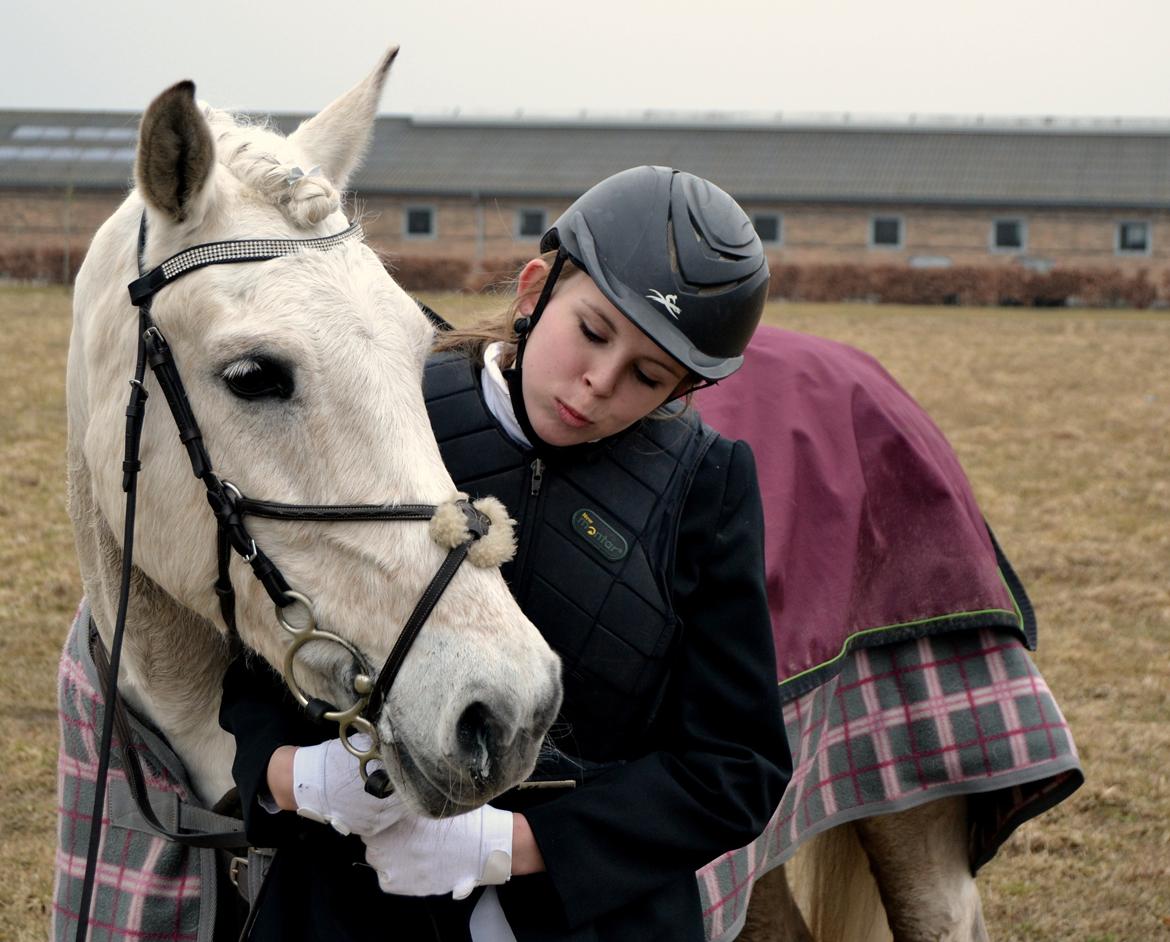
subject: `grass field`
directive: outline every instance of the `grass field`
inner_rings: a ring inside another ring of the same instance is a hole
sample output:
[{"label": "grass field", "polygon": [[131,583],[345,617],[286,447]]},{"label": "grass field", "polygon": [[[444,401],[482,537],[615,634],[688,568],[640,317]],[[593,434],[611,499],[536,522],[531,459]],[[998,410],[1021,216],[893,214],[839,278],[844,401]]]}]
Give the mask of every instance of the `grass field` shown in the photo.
[{"label": "grass field", "polygon": [[[959,452],[986,514],[1031,592],[1040,620],[1039,664],[1071,723],[1088,776],[1084,788],[1056,810],[1025,826],[981,875],[985,909],[994,940],[1170,940],[1170,314],[776,305],[767,311],[770,322],[847,341],[876,355],[928,409]],[[64,497],[64,367],[69,327],[69,297],[63,289],[0,287],[0,591],[0,841],[0,940],[44,939],[50,903],[55,820],[55,669],[58,650],[77,603],[79,585]],[[427,297],[431,305],[459,320],[478,299]]]}]

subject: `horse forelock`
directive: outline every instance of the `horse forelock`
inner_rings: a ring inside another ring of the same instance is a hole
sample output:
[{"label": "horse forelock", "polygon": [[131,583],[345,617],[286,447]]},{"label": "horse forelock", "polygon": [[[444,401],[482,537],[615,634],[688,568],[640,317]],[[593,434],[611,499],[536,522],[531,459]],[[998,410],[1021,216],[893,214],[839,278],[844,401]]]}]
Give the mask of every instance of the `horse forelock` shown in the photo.
[{"label": "horse forelock", "polygon": [[341,208],[341,195],[332,182],[311,166],[304,166],[305,159],[288,140],[266,120],[221,110],[204,104],[203,111],[215,140],[218,162],[251,191],[280,210],[286,219],[298,228],[308,230]]}]

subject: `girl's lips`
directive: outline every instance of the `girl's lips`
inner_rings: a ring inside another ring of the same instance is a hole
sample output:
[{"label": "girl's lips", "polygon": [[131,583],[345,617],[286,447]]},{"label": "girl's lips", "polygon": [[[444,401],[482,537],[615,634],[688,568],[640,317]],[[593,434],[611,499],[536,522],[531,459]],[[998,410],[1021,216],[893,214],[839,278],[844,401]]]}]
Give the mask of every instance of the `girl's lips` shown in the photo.
[{"label": "girl's lips", "polygon": [[568,425],[575,428],[581,428],[590,424],[590,420],[574,410],[558,399],[556,399],[555,404],[558,415],[563,422]]}]

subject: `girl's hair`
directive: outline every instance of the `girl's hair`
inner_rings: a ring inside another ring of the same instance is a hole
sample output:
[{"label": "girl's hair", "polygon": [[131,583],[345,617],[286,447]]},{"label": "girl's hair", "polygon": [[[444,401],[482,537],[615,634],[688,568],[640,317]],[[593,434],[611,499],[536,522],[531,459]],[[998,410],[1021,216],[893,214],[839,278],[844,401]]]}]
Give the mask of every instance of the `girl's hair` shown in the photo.
[{"label": "girl's hair", "polygon": [[[502,312],[490,313],[482,316],[466,327],[459,327],[438,333],[433,348],[436,352],[455,351],[462,352],[474,362],[480,361],[487,346],[498,341],[510,345],[501,354],[499,361],[502,370],[513,366],[517,337],[514,324],[521,317],[520,308],[526,300],[538,298],[545,284],[547,273],[556,257],[555,250],[539,256],[546,265],[546,274],[538,279],[524,295],[518,293],[519,272],[505,285],[514,298]],[[582,270],[573,264],[570,260],[566,260],[554,289],[554,295],[569,278],[582,274]]]}]

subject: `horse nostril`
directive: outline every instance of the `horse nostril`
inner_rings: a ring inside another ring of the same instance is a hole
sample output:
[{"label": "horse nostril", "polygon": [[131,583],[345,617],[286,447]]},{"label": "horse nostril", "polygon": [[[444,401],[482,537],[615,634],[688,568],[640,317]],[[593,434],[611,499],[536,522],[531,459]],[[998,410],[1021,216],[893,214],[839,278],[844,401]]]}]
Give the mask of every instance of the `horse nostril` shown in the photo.
[{"label": "horse nostril", "polygon": [[462,756],[466,762],[471,779],[476,786],[482,788],[490,779],[492,754],[497,739],[496,722],[489,707],[485,704],[477,701],[469,705],[463,712],[456,726],[456,740]]}]

